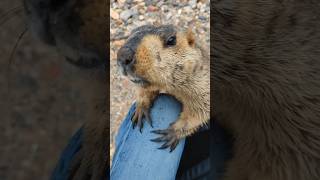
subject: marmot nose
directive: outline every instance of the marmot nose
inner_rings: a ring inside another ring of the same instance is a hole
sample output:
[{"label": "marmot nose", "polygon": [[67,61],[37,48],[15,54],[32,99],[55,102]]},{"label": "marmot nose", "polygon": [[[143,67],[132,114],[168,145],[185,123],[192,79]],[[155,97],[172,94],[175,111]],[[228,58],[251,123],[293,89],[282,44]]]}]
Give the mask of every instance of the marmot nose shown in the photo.
[{"label": "marmot nose", "polygon": [[132,67],[132,66],[134,63],[134,51],[131,49],[127,47],[123,47],[118,51],[117,60],[119,65],[123,67],[123,68],[127,70],[128,68]]}]

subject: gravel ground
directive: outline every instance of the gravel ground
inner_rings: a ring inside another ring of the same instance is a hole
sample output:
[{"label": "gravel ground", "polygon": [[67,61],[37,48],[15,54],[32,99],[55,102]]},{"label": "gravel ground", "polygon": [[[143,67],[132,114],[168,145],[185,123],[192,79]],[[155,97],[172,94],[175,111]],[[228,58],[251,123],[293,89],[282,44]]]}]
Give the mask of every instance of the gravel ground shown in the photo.
[{"label": "gravel ground", "polygon": [[130,106],[134,101],[135,97],[133,84],[120,74],[116,66],[116,55],[117,51],[122,45],[132,29],[145,24],[173,24],[180,28],[185,29],[192,26],[199,42],[205,45],[205,47],[209,47],[210,33],[210,0],[190,0],[192,1],[182,0],[165,1],[149,0],[145,1],[141,0],[119,0],[117,1],[111,1],[110,12],[111,20],[110,29],[112,42],[110,42],[111,66],[111,77],[110,81],[111,93],[110,99],[111,105],[111,133],[111,140],[110,147],[112,156],[114,149],[114,138],[118,128],[126,114]]}]

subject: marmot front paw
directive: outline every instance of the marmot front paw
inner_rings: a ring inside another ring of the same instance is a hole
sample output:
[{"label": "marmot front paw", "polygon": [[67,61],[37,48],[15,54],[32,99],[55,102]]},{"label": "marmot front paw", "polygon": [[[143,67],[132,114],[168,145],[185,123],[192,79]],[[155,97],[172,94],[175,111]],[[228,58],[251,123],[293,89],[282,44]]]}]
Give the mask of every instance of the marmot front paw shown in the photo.
[{"label": "marmot front paw", "polygon": [[153,142],[164,142],[164,144],[159,148],[157,149],[165,149],[169,147],[170,147],[170,152],[171,152],[175,149],[178,144],[180,139],[179,140],[178,132],[173,128],[173,124],[175,123],[171,123],[169,127],[167,129],[163,130],[157,130],[151,131],[152,133],[159,134],[160,136],[160,137],[153,139],[150,140]]},{"label": "marmot front paw", "polygon": [[159,92],[158,91],[151,88],[139,88],[137,92],[138,92],[137,98],[138,96],[138,98],[135,112],[131,120],[132,120],[133,126],[133,130],[138,124],[141,133],[142,133],[143,125],[143,121],[147,121],[150,125],[152,127],[153,127],[152,122],[150,115],[150,109],[153,103],[154,98],[155,99]]},{"label": "marmot front paw", "polygon": [[149,113],[150,109],[150,105],[147,106],[142,104],[143,103],[138,103],[136,107],[136,110],[131,120],[133,124],[133,129],[138,125],[139,128],[141,133],[142,133],[143,124],[143,120],[147,121],[150,125],[152,127],[153,127],[151,118]]}]

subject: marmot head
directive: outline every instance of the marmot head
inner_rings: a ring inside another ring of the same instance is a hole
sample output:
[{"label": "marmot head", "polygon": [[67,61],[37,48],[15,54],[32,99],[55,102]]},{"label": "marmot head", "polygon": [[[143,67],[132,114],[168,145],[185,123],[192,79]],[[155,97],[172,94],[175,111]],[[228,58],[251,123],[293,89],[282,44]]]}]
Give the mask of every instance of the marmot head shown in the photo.
[{"label": "marmot head", "polygon": [[106,40],[107,36],[107,24],[106,22],[107,18],[105,6],[107,1],[103,0],[24,0],[24,8],[26,13],[29,26],[29,30],[42,40],[44,42],[50,45],[56,46],[69,61],[79,66],[86,67],[94,67],[99,65],[105,63],[107,42]]},{"label": "marmot head", "polygon": [[191,30],[185,31],[177,31],[176,27],[170,25],[156,26],[146,25],[137,28],[132,31],[130,36],[125,44],[119,49],[117,57],[117,62],[124,75],[128,75],[129,79],[136,84],[144,86],[150,84],[163,86],[174,82],[175,74],[179,74],[182,78],[185,77],[191,76],[198,63],[197,61],[201,61],[201,53],[200,49],[196,48],[194,35]]}]

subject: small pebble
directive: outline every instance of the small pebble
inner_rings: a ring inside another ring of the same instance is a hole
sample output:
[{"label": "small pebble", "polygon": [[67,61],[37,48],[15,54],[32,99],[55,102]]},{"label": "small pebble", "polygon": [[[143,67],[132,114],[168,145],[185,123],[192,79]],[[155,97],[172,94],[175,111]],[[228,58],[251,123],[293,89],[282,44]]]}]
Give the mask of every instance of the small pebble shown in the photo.
[{"label": "small pebble", "polygon": [[150,5],[149,5],[147,9],[148,12],[154,12],[158,10],[158,8],[154,6]]},{"label": "small pebble", "polygon": [[190,0],[188,4],[189,4],[192,9],[196,8],[197,6],[197,0]]},{"label": "small pebble", "polygon": [[122,12],[121,11],[120,17],[123,21],[127,21],[129,18],[133,16],[134,12],[131,10],[126,10]]},{"label": "small pebble", "polygon": [[111,19],[112,18],[116,20],[119,19],[119,14],[115,11],[111,9],[110,12]]},{"label": "small pebble", "polygon": [[142,20],[144,20],[144,16],[142,15],[140,15],[139,18],[140,22]]}]

